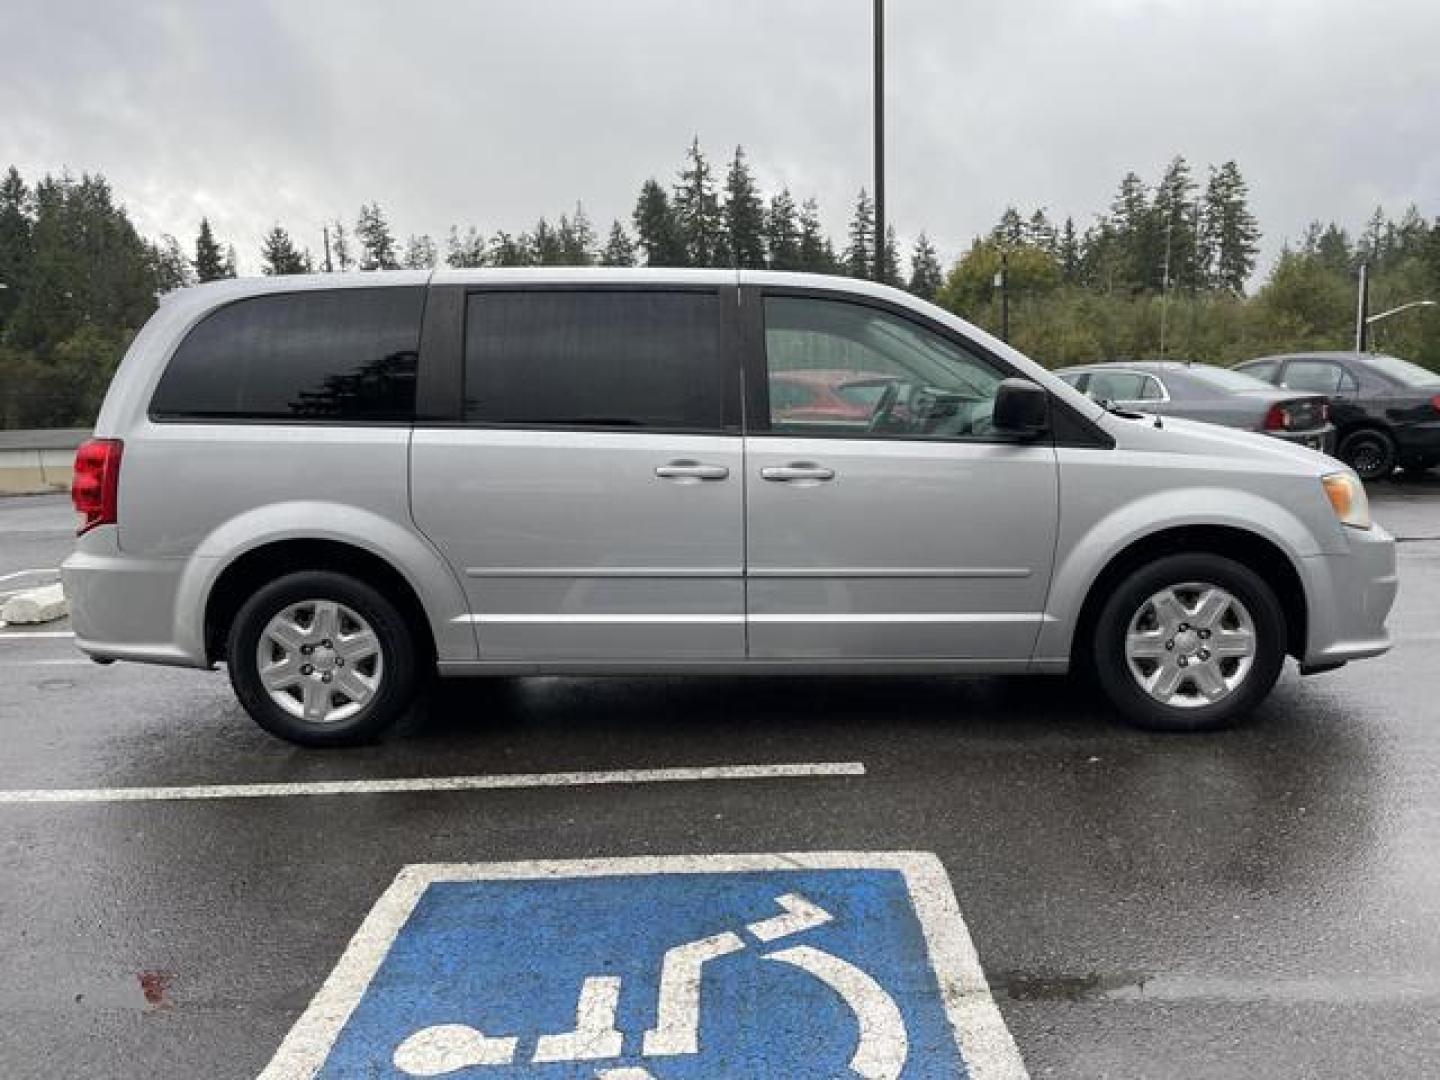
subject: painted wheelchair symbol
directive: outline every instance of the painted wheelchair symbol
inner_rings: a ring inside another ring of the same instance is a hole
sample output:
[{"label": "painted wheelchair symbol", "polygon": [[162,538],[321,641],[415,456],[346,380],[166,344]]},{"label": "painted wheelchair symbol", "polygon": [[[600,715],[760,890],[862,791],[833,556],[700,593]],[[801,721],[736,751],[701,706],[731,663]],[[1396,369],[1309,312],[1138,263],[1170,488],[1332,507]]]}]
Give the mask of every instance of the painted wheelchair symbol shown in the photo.
[{"label": "painted wheelchair symbol", "polygon": [[[903,1017],[893,998],[866,972],[827,952],[807,946],[794,946],[762,953],[761,958],[801,969],[833,990],[855,1015],[860,1037],[849,1064],[854,1075],[864,1080],[897,1080],[910,1050]],[[662,961],[654,1026],[642,1034],[641,1053],[646,1059],[698,1054],[702,973],[705,964],[747,948],[739,934],[728,931],[667,949]],[[578,999],[573,1030],[539,1037],[530,1063],[596,1062],[596,1080],[657,1080],[647,1068],[635,1066],[606,1067],[599,1063],[622,1059],[625,1037],[614,1025],[621,992],[620,977],[594,975],[583,980]],[[392,1058],[399,1071],[413,1077],[436,1077],[472,1067],[514,1065],[520,1037],[493,1036],[461,1023],[425,1027],[402,1041]],[[745,930],[762,946],[830,923],[834,916],[794,892],[775,899],[785,913],[745,925]]]}]

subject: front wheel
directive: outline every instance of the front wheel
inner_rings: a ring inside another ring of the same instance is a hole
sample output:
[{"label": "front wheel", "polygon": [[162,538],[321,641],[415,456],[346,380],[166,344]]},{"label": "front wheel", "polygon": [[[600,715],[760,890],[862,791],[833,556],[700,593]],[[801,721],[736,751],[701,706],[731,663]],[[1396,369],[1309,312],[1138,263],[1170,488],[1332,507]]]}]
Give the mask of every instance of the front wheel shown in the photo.
[{"label": "front wheel", "polygon": [[237,614],[227,641],[226,659],[233,688],[245,709],[262,728],[278,737],[303,746],[351,745],[371,740],[398,721],[412,703],[416,685],[416,649],[404,617],[385,595],[361,580],[329,571],[304,571],[286,575],[258,590]]},{"label": "front wheel", "polygon": [[1267,695],[1278,677],[1285,657],[1286,627],[1284,614],[1273,592],[1257,574],[1235,560],[1208,554],[1166,556],[1131,573],[1112,594],[1098,617],[1094,647],[1095,672],[1104,691],[1128,721],[1146,729],[1170,731],[1203,731],[1225,727],[1244,717]]}]

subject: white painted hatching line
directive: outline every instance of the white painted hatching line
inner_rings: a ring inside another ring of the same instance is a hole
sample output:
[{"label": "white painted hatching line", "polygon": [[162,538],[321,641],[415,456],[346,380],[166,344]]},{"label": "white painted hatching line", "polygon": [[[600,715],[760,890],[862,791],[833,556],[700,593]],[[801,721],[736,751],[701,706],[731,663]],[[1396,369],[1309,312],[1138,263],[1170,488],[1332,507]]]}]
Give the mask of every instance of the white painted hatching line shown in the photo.
[{"label": "white painted hatching line", "polygon": [[8,624],[0,622],[0,642],[20,640],[57,639],[70,639],[74,637],[73,631],[9,631],[5,629]]},{"label": "white painted hatching line", "polygon": [[189,801],[221,799],[443,792],[670,783],[863,776],[867,772],[862,762],[824,762],[756,765],[709,766],[602,771],[502,774],[403,779],[382,779],[118,788],[0,790],[0,805],[33,804]]}]

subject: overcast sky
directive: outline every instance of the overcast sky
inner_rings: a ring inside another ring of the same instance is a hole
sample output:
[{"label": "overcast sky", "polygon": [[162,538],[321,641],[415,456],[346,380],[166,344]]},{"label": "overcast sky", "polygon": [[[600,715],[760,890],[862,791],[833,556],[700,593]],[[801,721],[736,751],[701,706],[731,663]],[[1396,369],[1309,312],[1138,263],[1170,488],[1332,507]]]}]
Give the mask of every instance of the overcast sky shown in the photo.
[{"label": "overcast sky", "polygon": [[[399,236],[426,231],[441,240],[452,222],[519,231],[582,200],[602,231],[631,210],[638,186],[650,174],[669,182],[694,134],[717,160],[743,142],[763,184],[818,198],[838,242],[858,187],[870,184],[870,0],[475,0],[456,2],[332,0],[5,0],[0,16],[0,166],[12,162],[31,178],[47,170],[103,171],[146,234],[175,233],[188,246],[203,214],[255,272],[259,238],[276,221],[318,251],[321,222],[378,199]],[[1199,168],[1234,157],[1249,181],[1268,256],[1315,217],[1359,225],[1378,202],[1397,214],[1413,201],[1430,217],[1440,210],[1440,1],[1412,0],[889,0],[889,216],[906,239],[925,228],[948,260],[1012,203],[1085,223],[1106,206],[1123,172],[1133,168],[1151,182],[1176,152]]]}]

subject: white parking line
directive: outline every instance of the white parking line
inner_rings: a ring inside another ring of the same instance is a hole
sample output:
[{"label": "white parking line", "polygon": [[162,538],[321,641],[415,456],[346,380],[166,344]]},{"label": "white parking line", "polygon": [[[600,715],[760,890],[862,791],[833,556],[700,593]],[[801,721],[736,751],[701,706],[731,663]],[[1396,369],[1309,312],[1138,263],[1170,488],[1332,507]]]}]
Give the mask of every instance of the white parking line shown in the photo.
[{"label": "white parking line", "polygon": [[0,622],[0,642],[11,640],[60,639],[66,639],[75,637],[73,631],[16,631],[12,632],[4,630],[5,624]]},{"label": "white parking line", "polygon": [[59,575],[58,569],[24,569],[0,575],[0,582],[8,581],[19,577],[42,574]]},{"label": "white parking line", "polygon": [[863,776],[866,772],[863,762],[823,762],[758,765],[711,766],[576,772],[498,774],[406,779],[384,779],[119,788],[0,790],[0,805],[55,803],[104,803],[208,800],[219,799],[469,791],[637,784]]}]

